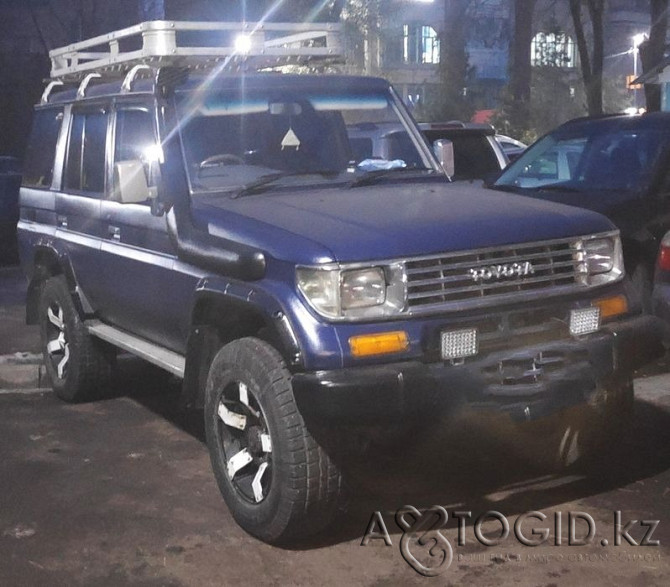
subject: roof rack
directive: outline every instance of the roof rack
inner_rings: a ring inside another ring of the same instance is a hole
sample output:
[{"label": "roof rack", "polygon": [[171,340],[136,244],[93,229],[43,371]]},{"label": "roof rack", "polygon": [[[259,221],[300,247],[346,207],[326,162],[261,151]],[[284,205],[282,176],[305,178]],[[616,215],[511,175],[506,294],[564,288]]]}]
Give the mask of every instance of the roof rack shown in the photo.
[{"label": "roof rack", "polygon": [[340,40],[340,25],[336,23],[275,23],[150,21],[50,51],[52,81],[80,82],[93,72],[105,77],[124,75],[140,65],[152,68],[175,66],[199,69],[217,66],[251,69],[263,69],[282,66],[341,61],[343,55]]}]

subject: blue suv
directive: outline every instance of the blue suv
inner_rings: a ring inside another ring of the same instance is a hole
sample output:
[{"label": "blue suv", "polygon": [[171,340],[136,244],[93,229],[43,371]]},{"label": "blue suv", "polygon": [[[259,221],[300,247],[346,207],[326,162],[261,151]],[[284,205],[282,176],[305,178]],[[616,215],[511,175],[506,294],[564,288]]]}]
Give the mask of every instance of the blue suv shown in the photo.
[{"label": "blue suv", "polygon": [[[20,194],[19,253],[29,281],[27,320],[40,324],[45,364],[57,396],[74,403],[100,396],[108,384],[117,350],[129,351],[183,379],[184,404],[202,410],[213,470],[225,501],[242,528],[268,542],[282,542],[320,529],[337,514],[345,484],[335,448],[353,430],[401,435],[410,422],[437,423],[442,415],[494,412],[528,434],[532,444],[552,443],[559,464],[572,464],[606,427],[618,433],[632,401],[631,372],[660,353],[660,332],[654,317],[644,316],[624,274],[620,237],[610,221],[595,212],[514,196],[501,200],[497,193],[451,183],[392,87],[381,79],[332,75],[199,72],[179,61],[135,64],[120,69],[116,53],[109,68],[64,74],[59,92],[51,86],[36,109]],[[357,157],[350,137],[365,126],[387,123],[404,128],[402,158]],[[565,415],[575,406],[589,415],[582,428],[566,423]],[[149,23],[142,32],[162,33],[165,23]],[[529,435],[536,422],[543,423],[543,436]],[[74,49],[53,56],[57,65]]]}]

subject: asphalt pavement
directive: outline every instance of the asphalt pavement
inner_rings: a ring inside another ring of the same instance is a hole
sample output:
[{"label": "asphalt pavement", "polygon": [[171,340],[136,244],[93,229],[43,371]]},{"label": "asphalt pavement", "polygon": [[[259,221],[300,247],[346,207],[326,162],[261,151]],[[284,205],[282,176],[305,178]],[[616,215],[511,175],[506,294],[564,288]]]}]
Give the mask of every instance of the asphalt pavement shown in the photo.
[{"label": "asphalt pavement", "polygon": [[[0,386],[0,586],[110,585],[172,586],[209,585],[494,585],[666,585],[670,570],[670,377],[665,359],[648,368],[635,380],[636,400],[630,426],[615,439],[613,448],[587,468],[559,475],[533,467],[505,449],[493,436],[464,432],[456,438],[446,427],[419,430],[404,450],[362,450],[340,463],[350,479],[351,501],[333,529],[290,548],[270,547],[247,535],[235,524],[220,496],[211,471],[200,414],[186,414],[179,409],[177,380],[158,378],[139,361],[123,361],[113,395],[102,401],[78,405],[63,404],[49,390]],[[22,326],[22,281],[15,268],[0,270],[0,323],[3,357],[34,353],[39,345],[36,330]],[[438,536],[429,515],[442,516],[442,506],[448,523]],[[424,521],[425,543],[417,542],[414,522]],[[422,564],[434,570],[436,578],[425,577],[412,568]],[[395,515],[405,505],[418,509]]]}]

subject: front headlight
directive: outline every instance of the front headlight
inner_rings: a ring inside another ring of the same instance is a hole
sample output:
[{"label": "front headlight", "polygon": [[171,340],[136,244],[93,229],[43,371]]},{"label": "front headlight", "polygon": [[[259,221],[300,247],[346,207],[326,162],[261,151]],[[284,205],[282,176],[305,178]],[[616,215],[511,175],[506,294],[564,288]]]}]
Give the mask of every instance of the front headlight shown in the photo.
[{"label": "front headlight", "polygon": [[578,248],[582,251],[579,256],[580,266],[580,273],[583,284],[591,286],[609,283],[620,279],[624,274],[623,256],[620,238],[618,233],[612,233],[607,235],[599,235],[582,239],[578,244]]},{"label": "front headlight", "polygon": [[406,303],[406,278],[403,264],[366,267],[329,265],[321,267],[298,267],[297,272],[297,285],[303,295],[316,312],[327,318],[337,320],[376,318],[396,315],[404,310]]}]

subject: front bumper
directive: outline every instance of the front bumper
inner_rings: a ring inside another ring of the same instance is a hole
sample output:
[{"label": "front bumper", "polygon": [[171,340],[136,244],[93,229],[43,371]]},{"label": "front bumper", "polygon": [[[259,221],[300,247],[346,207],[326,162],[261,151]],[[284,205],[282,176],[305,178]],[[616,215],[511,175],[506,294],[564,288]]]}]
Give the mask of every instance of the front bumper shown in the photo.
[{"label": "front bumper", "polygon": [[599,387],[616,377],[626,378],[633,370],[663,355],[662,337],[663,325],[657,318],[644,315],[613,322],[591,335],[496,351],[458,365],[443,361],[427,363],[416,360],[369,366],[293,374],[293,387],[299,409],[306,419],[337,423],[376,424],[445,415],[465,407],[509,414],[513,419],[524,420],[540,418],[572,405],[589,401]]}]

